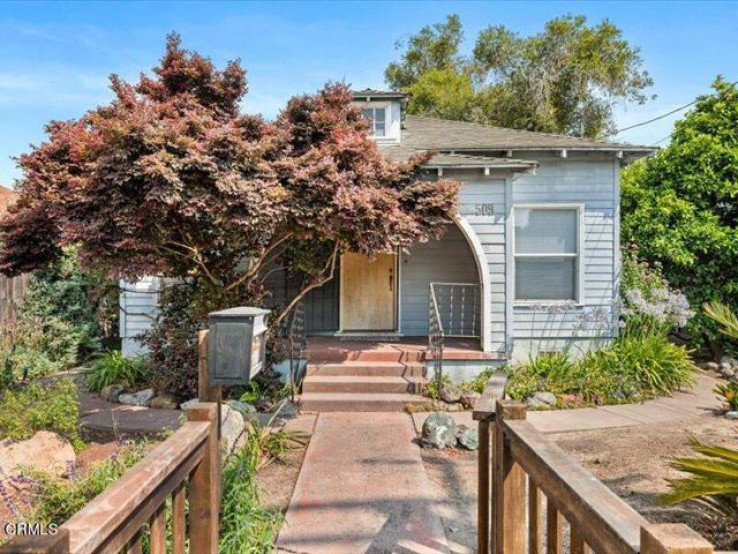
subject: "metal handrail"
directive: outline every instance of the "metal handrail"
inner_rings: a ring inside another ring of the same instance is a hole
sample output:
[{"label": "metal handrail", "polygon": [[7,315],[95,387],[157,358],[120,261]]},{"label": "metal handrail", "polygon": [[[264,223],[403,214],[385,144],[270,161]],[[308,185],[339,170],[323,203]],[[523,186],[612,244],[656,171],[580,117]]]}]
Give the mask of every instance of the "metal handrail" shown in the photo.
[{"label": "metal handrail", "polygon": [[434,289],[434,283],[430,283],[429,289],[429,319],[428,348],[432,356],[431,365],[434,371],[434,375],[437,380],[437,391],[440,392],[442,385],[444,334],[443,325],[440,315]]},{"label": "metal handrail", "polygon": [[481,286],[477,283],[466,283],[432,282],[430,286],[435,298],[435,303],[437,307],[440,320],[446,337],[480,338],[481,334]]}]

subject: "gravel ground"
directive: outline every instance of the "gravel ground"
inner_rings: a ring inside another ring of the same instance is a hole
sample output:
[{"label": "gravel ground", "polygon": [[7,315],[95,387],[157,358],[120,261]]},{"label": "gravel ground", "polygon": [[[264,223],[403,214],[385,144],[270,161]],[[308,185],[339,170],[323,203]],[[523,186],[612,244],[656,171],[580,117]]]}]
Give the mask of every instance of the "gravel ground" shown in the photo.
[{"label": "gravel ground", "polygon": [[[687,440],[692,436],[703,442],[732,447],[738,446],[738,424],[710,414],[664,424],[645,425],[623,428],[547,435],[554,441],[647,519],[653,522],[682,522],[688,524],[714,542],[723,550],[738,550],[738,543],[733,543],[716,529],[715,522],[706,516],[705,511],[694,504],[675,507],[666,507],[659,504],[658,497],[668,489],[667,479],[680,477],[680,473],[668,466],[669,458],[676,456],[688,456],[692,454]],[[467,554],[475,551],[476,543],[477,453],[455,450],[423,450],[424,464],[434,488],[432,492],[437,498],[439,514],[443,521],[447,536],[455,554]]]}]

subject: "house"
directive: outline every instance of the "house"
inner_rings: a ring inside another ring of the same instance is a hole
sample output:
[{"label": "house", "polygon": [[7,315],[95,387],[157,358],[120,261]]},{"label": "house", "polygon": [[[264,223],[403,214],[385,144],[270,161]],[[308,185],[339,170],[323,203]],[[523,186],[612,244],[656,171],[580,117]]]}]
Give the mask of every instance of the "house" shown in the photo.
[{"label": "house", "polygon": [[[619,268],[619,170],[626,164],[653,153],[654,148],[536,132],[530,132],[405,114],[406,94],[364,89],[353,94],[371,124],[371,132],[383,153],[392,160],[403,160],[420,151],[436,152],[423,169],[423,179],[449,178],[462,182],[459,217],[440,240],[419,244],[393,254],[381,254],[372,259],[349,252],[342,257],[337,277],[305,298],[304,315],[311,359],[347,364],[376,363],[432,364],[434,356],[428,348],[428,336],[444,335],[443,369],[457,378],[468,378],[485,368],[571,345],[582,351],[616,333]],[[154,310],[156,279],[137,284],[138,289],[121,298],[128,311],[121,316],[121,332],[126,350],[133,350],[132,337],[144,327]],[[379,389],[376,383],[349,382],[352,372],[368,379],[384,370],[379,366],[360,369],[332,369],[323,380],[308,377],[305,386],[315,395]],[[276,303],[287,288],[286,276],[275,273],[270,282]],[[133,316],[130,307],[136,305],[145,316]],[[328,377],[347,377],[338,385]]]}]

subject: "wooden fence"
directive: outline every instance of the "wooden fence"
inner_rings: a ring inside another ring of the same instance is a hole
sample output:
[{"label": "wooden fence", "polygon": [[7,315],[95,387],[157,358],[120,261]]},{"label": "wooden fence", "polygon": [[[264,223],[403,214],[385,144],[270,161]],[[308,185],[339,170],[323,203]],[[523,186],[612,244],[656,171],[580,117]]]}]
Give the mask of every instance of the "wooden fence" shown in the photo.
[{"label": "wooden fence", "polygon": [[[110,554],[115,553],[138,554],[142,552],[143,529],[148,523],[148,537],[151,554],[184,554],[186,542],[189,537],[189,552],[200,554],[216,554],[219,535],[220,488],[220,452],[218,436],[217,404],[200,402],[187,411],[188,421],[169,438],[154,448],[137,464],[130,469],[117,481],[59,528],[57,534],[38,537],[19,537],[0,548],[0,553],[71,554]],[[166,504],[171,497],[171,544],[167,545],[167,521]],[[189,501],[189,526],[187,519],[187,501]]]},{"label": "wooden fence", "polygon": [[499,400],[499,391],[495,385],[486,390],[473,415],[479,423],[480,440],[479,459],[478,553],[483,554],[563,554],[566,540],[570,554],[598,553],[603,554],[713,554],[713,545],[684,524],[651,524],[590,473],[570,459],[565,452],[526,422],[526,405],[506,400]]},{"label": "wooden fence", "polygon": [[11,278],[0,275],[0,328],[4,328],[7,325],[16,322],[18,304],[25,294],[28,287],[29,279],[28,273]]}]

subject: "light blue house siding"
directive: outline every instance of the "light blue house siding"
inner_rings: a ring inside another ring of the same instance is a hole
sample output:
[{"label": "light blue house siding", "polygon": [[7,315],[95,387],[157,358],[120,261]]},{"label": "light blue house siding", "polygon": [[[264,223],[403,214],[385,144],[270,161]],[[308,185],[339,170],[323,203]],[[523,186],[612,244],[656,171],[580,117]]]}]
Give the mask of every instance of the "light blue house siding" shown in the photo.
[{"label": "light blue house siding", "polygon": [[[549,153],[516,151],[514,156],[537,160],[540,164],[535,172],[483,175],[480,170],[445,171],[443,177],[462,181],[461,216],[468,223],[481,244],[489,271],[487,286],[489,301],[488,325],[489,351],[510,352],[514,358],[521,359],[536,351],[561,349],[568,343],[575,343],[585,350],[593,337],[602,340],[602,325],[595,331],[578,329],[584,311],[610,311],[617,295],[619,274],[619,186],[619,161],[612,153],[569,153],[565,159]],[[514,208],[521,205],[549,206],[558,205],[581,205],[582,231],[580,250],[582,258],[581,297],[575,306],[564,309],[558,306],[552,309],[544,303],[537,305],[515,301]]]}]

